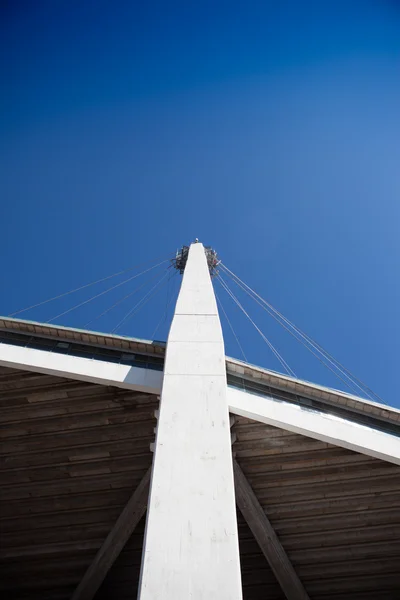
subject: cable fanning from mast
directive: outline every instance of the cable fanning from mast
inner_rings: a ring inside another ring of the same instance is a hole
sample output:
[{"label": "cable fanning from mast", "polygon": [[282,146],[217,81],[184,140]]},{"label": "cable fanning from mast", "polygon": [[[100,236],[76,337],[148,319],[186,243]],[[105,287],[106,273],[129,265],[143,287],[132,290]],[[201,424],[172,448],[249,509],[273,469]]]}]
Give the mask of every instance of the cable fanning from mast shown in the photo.
[{"label": "cable fanning from mast", "polygon": [[168,259],[153,266],[148,269],[125,280],[117,284],[82,302],[63,312],[48,320],[47,323],[50,323],[56,319],[67,314],[80,307],[103,295],[140,276],[156,268],[162,264],[168,262]]},{"label": "cable fanning from mast", "polygon": [[133,308],[129,310],[125,316],[110,333],[114,333],[120,328],[122,324],[126,322],[138,312],[163,286],[159,287],[161,283],[167,276],[168,272],[171,267],[168,267],[164,274],[161,278]]},{"label": "cable fanning from mast", "polygon": [[258,332],[288,374],[296,379],[296,375],[294,372],[273,345],[270,341],[251,318],[245,310],[239,301],[227,285],[220,274],[217,279],[228,294],[242,311]]},{"label": "cable fanning from mast", "polygon": [[230,320],[229,319],[222,303],[216,291],[217,290],[214,290],[216,298],[218,303],[221,308],[227,322],[236,340],[238,346],[243,357],[245,362],[248,362],[246,356],[235,331]]},{"label": "cable fanning from mast", "polygon": [[230,277],[234,283],[235,283],[253,300],[260,306],[271,316],[275,319],[277,323],[290,333],[297,341],[305,346],[307,350],[312,353],[323,366],[327,368],[347,387],[351,390],[351,392],[357,394],[358,393],[354,386],[356,385],[350,379],[347,381],[338,375],[338,373],[328,365],[309,347],[305,344],[303,342],[296,334],[277,318],[276,315],[267,308],[256,298],[251,295],[241,283]]},{"label": "cable fanning from mast", "polygon": [[[147,261],[143,262],[126,269],[92,282],[53,297],[46,300],[30,306],[24,309],[19,310],[9,314],[8,317],[13,317],[21,313],[43,305],[55,300],[59,299],[68,295],[105,281],[131,271],[141,266],[148,264],[157,260],[162,257],[158,257],[152,261]],[[162,262],[167,262],[171,259],[167,259]]]},{"label": "cable fanning from mast", "polygon": [[[152,340],[154,340],[155,335],[163,322],[166,318],[169,306],[171,305],[175,297],[175,301],[177,298],[177,290],[174,291],[176,292],[172,292],[170,297],[169,300],[167,298],[167,304],[165,310],[154,331],[151,337]],[[172,274],[171,272],[171,275],[168,280],[168,288],[169,290],[169,285],[172,278],[178,275],[178,271],[176,271]]]},{"label": "cable fanning from mast", "polygon": [[[220,266],[229,277],[258,304],[311,353],[327,368],[339,379],[357,395],[360,393],[354,388],[357,388],[371,400],[379,402],[388,405],[383,399],[353,374],[319,344],[294,324],[243,281],[225,265],[221,263]],[[343,379],[340,375],[321,359],[312,349],[312,348],[317,352],[336,369],[345,376],[348,381]]]},{"label": "cable fanning from mast", "polygon": [[154,277],[152,277],[138,287],[134,290],[121,298],[111,306],[101,313],[86,323],[85,322],[84,329],[85,329],[92,323],[106,314],[118,305],[128,298],[133,296],[149,283],[159,276],[158,272]]}]

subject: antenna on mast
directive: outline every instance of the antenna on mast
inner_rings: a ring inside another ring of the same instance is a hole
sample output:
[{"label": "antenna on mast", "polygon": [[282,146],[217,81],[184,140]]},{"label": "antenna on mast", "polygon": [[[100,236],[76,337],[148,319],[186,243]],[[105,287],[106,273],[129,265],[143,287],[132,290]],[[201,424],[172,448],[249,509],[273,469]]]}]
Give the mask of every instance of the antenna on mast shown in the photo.
[{"label": "antenna on mast", "polygon": [[[184,245],[181,249],[177,250],[175,258],[171,261],[174,267],[183,275],[185,269],[188,258],[190,246]],[[204,249],[206,256],[210,274],[212,278],[218,274],[217,267],[220,262],[218,258],[217,253],[211,246],[204,246]],[[195,238],[194,244],[198,244],[200,243],[198,238]]]}]

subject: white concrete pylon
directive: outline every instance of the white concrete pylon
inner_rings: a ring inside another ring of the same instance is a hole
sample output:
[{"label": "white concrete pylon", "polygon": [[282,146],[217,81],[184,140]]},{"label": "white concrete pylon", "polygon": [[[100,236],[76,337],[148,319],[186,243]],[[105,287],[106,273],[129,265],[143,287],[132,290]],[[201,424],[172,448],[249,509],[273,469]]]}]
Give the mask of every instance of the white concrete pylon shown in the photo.
[{"label": "white concrete pylon", "polygon": [[224,343],[215,298],[203,245],[196,243],[191,245],[180,292],[168,340],[147,519],[139,594],[139,600],[238,600],[242,598],[240,567],[227,392]]}]

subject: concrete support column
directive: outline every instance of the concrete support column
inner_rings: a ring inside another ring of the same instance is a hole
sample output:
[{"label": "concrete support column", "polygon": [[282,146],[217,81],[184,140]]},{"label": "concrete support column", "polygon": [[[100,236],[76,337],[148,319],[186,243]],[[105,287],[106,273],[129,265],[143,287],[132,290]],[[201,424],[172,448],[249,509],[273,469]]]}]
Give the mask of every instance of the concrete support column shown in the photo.
[{"label": "concrete support column", "polygon": [[238,600],[242,599],[240,568],[227,393],[224,344],[215,298],[203,245],[198,243],[191,245],[168,341],[147,520],[139,595],[139,600]]}]

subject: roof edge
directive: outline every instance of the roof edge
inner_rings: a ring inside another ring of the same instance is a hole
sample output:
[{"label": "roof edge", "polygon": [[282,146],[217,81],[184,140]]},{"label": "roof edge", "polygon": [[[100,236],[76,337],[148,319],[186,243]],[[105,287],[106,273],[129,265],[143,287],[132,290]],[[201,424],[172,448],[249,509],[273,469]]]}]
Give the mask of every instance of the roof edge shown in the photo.
[{"label": "roof edge", "polygon": [[378,417],[378,418],[399,424],[400,422],[400,410],[396,408],[371,401],[351,394],[295,378],[241,361],[237,359],[226,357],[227,372],[236,375],[262,383],[276,387],[289,392],[321,400],[328,404],[339,405],[347,408],[351,411]]},{"label": "roof edge", "polygon": [[120,349],[141,351],[150,354],[164,355],[165,351],[166,343],[161,341],[155,341],[98,332],[32,321],[16,319],[0,316],[0,330],[19,332],[27,334],[40,335],[65,341],[69,341],[73,340],[77,342],[89,343],[108,348],[112,347]]}]

